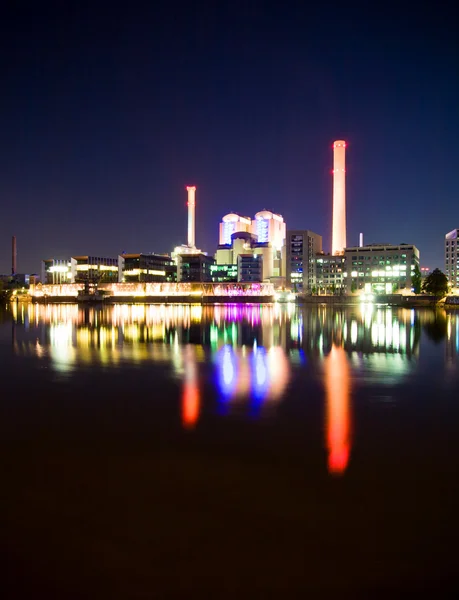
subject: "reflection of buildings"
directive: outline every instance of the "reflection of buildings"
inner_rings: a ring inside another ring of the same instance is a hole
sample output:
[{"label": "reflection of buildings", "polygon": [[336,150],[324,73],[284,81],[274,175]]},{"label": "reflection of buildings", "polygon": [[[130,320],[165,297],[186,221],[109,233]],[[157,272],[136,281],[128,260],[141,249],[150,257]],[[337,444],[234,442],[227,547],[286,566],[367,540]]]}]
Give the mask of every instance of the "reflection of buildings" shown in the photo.
[{"label": "reflection of buildings", "polygon": [[198,372],[196,356],[196,348],[188,344],[184,349],[183,355],[184,365],[184,374],[182,398],[182,423],[185,428],[193,428],[196,424],[198,420],[200,411],[200,393]]},{"label": "reflection of buildings", "polygon": [[255,344],[252,348],[242,347],[235,347],[228,344],[221,347],[215,355],[217,383],[223,403],[250,403],[252,410],[257,411],[264,403],[275,402],[281,399],[289,380],[290,374],[289,362],[282,348],[278,346],[272,347],[268,350]]},{"label": "reflection of buildings", "polygon": [[446,340],[446,358],[447,368],[452,366],[459,360],[459,313],[455,312],[449,312],[446,316],[447,327]]},{"label": "reflection of buildings", "polygon": [[350,416],[350,387],[351,381],[350,368],[346,352],[343,348],[333,345],[329,355],[324,361],[326,398],[326,431],[328,455],[328,469],[330,473],[341,474],[346,470],[349,459],[351,445]]},{"label": "reflection of buildings", "polygon": [[291,334],[289,342],[290,348],[302,348],[306,354],[319,357],[324,354],[328,354],[334,344],[341,346],[349,353],[356,352],[366,355],[379,354],[389,355],[396,354],[409,357],[418,353],[420,334],[420,323],[414,310],[399,309],[388,307],[376,307],[372,305],[362,305],[358,307],[337,308],[331,309],[324,306],[320,306],[309,309],[303,313],[295,313],[291,322]]}]

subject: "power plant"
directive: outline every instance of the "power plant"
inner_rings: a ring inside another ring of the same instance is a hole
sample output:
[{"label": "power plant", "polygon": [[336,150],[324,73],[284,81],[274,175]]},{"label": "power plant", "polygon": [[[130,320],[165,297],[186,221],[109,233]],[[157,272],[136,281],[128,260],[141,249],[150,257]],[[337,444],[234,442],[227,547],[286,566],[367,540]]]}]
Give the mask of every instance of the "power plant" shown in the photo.
[{"label": "power plant", "polygon": [[187,201],[188,209],[188,245],[191,249],[195,247],[195,200],[196,186],[187,186],[186,189],[188,193],[188,203]]},{"label": "power plant", "polygon": [[333,147],[334,160],[333,171],[333,215],[332,238],[332,255],[342,255],[346,246],[346,203],[345,180],[345,155],[346,141],[339,140],[334,142]]}]

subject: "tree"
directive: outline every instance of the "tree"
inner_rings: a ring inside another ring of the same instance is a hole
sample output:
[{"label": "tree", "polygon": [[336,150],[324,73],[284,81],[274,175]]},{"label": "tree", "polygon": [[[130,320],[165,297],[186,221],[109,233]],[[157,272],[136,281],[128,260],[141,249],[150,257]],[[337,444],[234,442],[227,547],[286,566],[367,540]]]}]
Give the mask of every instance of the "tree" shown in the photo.
[{"label": "tree", "polygon": [[421,273],[418,265],[416,263],[413,274],[411,279],[412,283],[413,292],[416,294],[419,294],[421,290],[421,285],[422,281],[421,277]]},{"label": "tree", "polygon": [[11,296],[11,290],[7,288],[6,287],[3,281],[0,280],[0,303],[3,303],[9,300]]},{"label": "tree", "polygon": [[434,343],[438,344],[446,337],[447,333],[447,320],[445,314],[445,312],[441,312],[436,308],[434,319],[424,324],[424,330],[426,334]]},{"label": "tree", "polygon": [[423,283],[422,288],[423,292],[433,295],[439,298],[446,296],[448,289],[448,280],[446,276],[440,269],[436,268],[426,277]]}]

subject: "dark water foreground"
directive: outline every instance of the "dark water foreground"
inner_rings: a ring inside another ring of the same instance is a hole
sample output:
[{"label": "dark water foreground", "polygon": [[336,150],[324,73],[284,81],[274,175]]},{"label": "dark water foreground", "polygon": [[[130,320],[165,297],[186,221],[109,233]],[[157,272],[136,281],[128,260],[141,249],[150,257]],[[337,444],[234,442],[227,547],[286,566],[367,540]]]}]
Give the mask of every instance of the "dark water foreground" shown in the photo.
[{"label": "dark water foreground", "polygon": [[76,306],[20,306],[13,312],[0,312],[0,360],[2,376],[0,403],[0,528],[2,576],[0,590],[5,598],[296,598],[453,597],[458,588],[459,424],[459,314],[372,307],[294,309],[268,306],[120,306],[101,309],[80,309]]}]

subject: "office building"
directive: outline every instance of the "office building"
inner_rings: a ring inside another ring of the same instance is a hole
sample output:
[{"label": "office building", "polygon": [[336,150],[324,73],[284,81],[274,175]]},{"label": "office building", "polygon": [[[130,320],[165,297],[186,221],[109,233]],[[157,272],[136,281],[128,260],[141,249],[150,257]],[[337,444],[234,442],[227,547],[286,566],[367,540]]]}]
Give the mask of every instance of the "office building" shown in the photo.
[{"label": "office building", "polygon": [[212,273],[211,268],[215,263],[215,259],[202,253],[198,254],[185,254],[177,256],[177,280],[179,283],[194,282],[212,282]]},{"label": "office building", "polygon": [[239,254],[237,258],[237,262],[238,282],[248,283],[251,282],[263,282],[263,256],[260,254],[255,254],[249,253],[247,254]]},{"label": "office building", "polygon": [[347,294],[356,293],[388,294],[399,293],[412,293],[412,278],[416,266],[419,266],[419,251],[414,245],[404,244],[397,245],[381,244],[372,244],[361,247],[350,247],[345,249],[346,267],[344,275]]},{"label": "office building", "polygon": [[59,284],[72,283],[71,260],[69,259],[55,259],[50,259],[42,260],[41,269],[41,282],[44,284]]},{"label": "office building", "polygon": [[308,230],[288,230],[286,238],[286,276],[287,280],[286,285],[293,291],[300,293],[311,293],[314,286],[315,260],[316,254],[322,253],[322,236]]},{"label": "office building", "polygon": [[211,277],[213,283],[236,283],[238,280],[238,266],[233,264],[212,264],[210,267]]},{"label": "office building", "polygon": [[459,288],[459,229],[455,229],[446,234],[445,239],[445,273],[449,281],[453,288]]},{"label": "office building", "polygon": [[119,282],[177,282],[177,265],[171,256],[159,254],[147,254],[139,253],[137,254],[124,254],[119,256],[118,261],[119,270],[118,275]]},{"label": "office building", "polygon": [[71,283],[78,283],[90,282],[94,283],[113,283],[118,282],[119,275],[118,258],[97,257],[93,256],[84,255],[72,257],[70,261],[71,277]]},{"label": "office building", "polygon": [[345,293],[345,285],[344,281],[345,271],[345,264],[346,260],[343,255],[332,255],[320,254],[315,257],[313,262],[314,268],[312,279],[313,284],[311,290],[313,293],[329,295],[340,295]]}]

